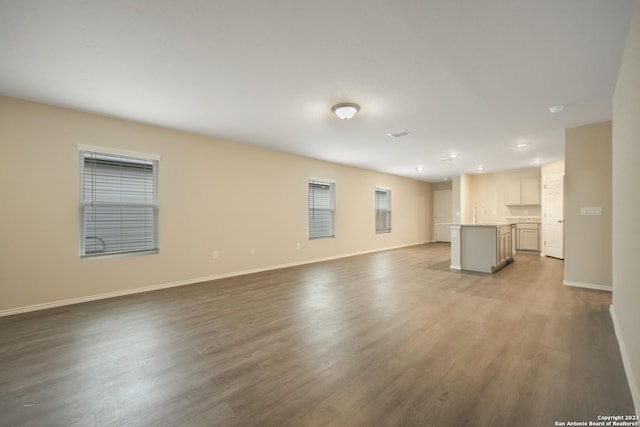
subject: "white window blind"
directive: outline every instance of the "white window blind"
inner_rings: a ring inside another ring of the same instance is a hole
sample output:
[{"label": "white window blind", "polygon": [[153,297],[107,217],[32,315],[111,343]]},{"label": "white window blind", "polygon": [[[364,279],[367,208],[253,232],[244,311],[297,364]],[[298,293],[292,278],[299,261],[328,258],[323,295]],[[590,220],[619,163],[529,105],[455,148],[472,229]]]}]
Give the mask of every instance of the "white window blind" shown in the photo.
[{"label": "white window blind", "polygon": [[158,160],[140,158],[87,151],[80,151],[80,190],[81,257],[97,256],[114,254],[158,251],[158,209],[157,196]]},{"label": "white window blind", "polygon": [[335,184],[330,182],[326,182],[310,180],[308,187],[309,234],[309,239],[335,237]]},{"label": "white window blind", "polygon": [[387,189],[375,188],[375,213],[376,233],[391,233],[391,191]]}]

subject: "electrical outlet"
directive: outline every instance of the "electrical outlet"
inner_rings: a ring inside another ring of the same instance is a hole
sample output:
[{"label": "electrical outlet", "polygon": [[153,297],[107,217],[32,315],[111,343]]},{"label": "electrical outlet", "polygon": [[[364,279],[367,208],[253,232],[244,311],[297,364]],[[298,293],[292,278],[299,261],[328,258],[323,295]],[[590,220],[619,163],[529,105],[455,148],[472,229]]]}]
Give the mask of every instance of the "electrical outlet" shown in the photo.
[{"label": "electrical outlet", "polygon": [[219,257],[219,252],[217,251],[213,251],[213,259],[218,259]]}]

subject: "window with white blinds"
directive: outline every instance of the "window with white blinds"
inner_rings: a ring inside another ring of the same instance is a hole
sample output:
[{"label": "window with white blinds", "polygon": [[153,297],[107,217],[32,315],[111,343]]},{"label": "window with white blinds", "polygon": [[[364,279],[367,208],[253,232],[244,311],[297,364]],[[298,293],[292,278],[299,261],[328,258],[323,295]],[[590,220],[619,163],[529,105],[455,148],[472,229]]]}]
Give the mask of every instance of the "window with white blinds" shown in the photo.
[{"label": "window with white blinds", "polygon": [[158,205],[157,201],[158,181],[158,160],[141,158],[87,151],[80,151],[80,200],[81,256],[85,257],[146,252],[158,253]]},{"label": "window with white blinds", "polygon": [[335,237],[335,184],[331,182],[326,182],[310,180],[308,186],[308,203],[309,225],[309,239]]},{"label": "window with white blinds", "polygon": [[391,190],[387,189],[377,188],[375,190],[375,215],[376,233],[391,233]]}]

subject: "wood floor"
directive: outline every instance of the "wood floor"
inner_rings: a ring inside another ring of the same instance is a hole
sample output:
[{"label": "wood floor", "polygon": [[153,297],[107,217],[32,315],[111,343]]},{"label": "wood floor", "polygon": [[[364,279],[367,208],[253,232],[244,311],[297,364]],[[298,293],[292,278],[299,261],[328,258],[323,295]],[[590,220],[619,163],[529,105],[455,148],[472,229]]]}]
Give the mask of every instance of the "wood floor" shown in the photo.
[{"label": "wood floor", "polygon": [[0,318],[0,426],[263,426],[554,426],[554,421],[596,421],[598,415],[633,414],[633,406],[608,310],[611,300],[610,293],[561,286],[563,261],[531,255],[518,255],[515,263],[493,275],[449,272],[449,245],[430,244],[37,312]]}]

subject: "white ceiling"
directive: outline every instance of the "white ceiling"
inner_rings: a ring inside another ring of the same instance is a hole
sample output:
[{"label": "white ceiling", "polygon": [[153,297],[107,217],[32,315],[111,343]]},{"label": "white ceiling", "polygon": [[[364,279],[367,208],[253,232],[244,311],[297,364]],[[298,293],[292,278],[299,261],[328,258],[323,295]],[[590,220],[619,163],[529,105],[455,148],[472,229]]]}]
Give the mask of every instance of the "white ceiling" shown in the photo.
[{"label": "white ceiling", "polygon": [[[485,165],[485,173],[533,166],[534,158],[546,162],[563,158],[563,129],[612,119],[611,101],[634,0],[272,0],[268,1],[232,0],[0,0],[0,94],[150,123],[233,141],[434,182],[461,173],[477,173],[476,166]],[[340,121],[329,110],[337,102],[356,102],[362,107],[353,120]],[[406,129],[411,135],[393,140],[386,133]],[[550,114],[549,106],[567,104],[563,113]],[[520,151],[513,146],[523,139],[531,145]],[[441,161],[452,152],[460,155],[456,160]]]}]

